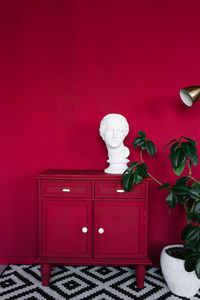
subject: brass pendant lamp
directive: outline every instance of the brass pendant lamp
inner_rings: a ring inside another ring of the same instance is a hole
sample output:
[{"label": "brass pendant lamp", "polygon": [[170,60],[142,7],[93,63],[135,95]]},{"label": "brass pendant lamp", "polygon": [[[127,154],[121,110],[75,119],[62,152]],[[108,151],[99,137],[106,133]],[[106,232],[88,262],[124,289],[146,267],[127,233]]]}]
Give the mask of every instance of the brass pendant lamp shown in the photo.
[{"label": "brass pendant lamp", "polygon": [[183,102],[188,106],[192,106],[194,102],[195,103],[200,97],[200,86],[190,86],[180,89],[180,96]]}]

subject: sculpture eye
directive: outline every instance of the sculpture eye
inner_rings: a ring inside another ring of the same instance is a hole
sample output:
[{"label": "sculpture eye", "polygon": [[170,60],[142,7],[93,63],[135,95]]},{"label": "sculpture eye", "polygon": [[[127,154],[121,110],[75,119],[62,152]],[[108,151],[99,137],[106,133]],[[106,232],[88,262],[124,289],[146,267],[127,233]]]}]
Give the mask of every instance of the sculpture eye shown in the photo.
[{"label": "sculpture eye", "polygon": [[123,130],[121,128],[120,130],[119,128],[118,133],[123,134]]}]

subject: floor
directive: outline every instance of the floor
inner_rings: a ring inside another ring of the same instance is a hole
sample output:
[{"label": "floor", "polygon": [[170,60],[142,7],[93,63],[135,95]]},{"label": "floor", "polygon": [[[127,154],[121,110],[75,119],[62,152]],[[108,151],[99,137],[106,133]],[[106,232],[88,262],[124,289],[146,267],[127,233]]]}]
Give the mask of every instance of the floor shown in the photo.
[{"label": "floor", "polygon": [[[41,285],[40,265],[9,265],[6,269],[0,276],[0,299],[3,300],[56,300],[62,300],[66,299],[75,300],[129,300],[133,299],[148,300],[155,300],[159,299],[164,300],[170,300],[187,299],[185,298],[177,297],[170,292],[164,280],[160,268],[148,267],[146,274],[144,289],[138,289],[136,285],[135,274],[134,268],[126,267],[98,267],[80,266],[76,267],[68,266],[58,266],[53,269],[51,273],[51,279],[50,284],[47,288]],[[200,293],[199,293],[192,298],[192,300],[200,299]]]}]

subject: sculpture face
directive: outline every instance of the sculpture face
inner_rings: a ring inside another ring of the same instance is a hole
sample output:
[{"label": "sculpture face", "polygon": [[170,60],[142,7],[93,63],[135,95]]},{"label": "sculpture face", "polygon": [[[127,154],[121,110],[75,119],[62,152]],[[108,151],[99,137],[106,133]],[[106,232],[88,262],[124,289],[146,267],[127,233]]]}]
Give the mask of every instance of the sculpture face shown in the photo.
[{"label": "sculpture face", "polygon": [[103,136],[105,142],[108,147],[113,148],[117,148],[122,144],[125,137],[125,135],[123,125],[117,118],[111,118],[113,119],[106,120],[105,129]]},{"label": "sculpture face", "polygon": [[102,120],[100,126],[100,134],[105,142],[107,147],[110,148],[115,148],[113,149],[120,147],[123,143],[124,138],[125,138],[129,131],[129,126],[127,121],[122,115],[118,114],[107,114]]}]

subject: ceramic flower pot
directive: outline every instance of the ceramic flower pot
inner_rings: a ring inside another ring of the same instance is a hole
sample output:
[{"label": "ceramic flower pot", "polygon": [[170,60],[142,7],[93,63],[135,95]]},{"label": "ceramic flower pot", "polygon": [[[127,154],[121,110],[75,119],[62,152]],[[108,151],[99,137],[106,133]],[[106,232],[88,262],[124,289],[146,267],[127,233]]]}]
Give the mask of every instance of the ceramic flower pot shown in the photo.
[{"label": "ceramic flower pot", "polygon": [[197,277],[194,271],[192,272],[187,272],[184,267],[184,261],[183,259],[175,258],[169,255],[166,251],[166,250],[171,248],[178,247],[183,248],[183,246],[181,245],[171,245],[166,247],[162,250],[160,259],[161,269],[165,280],[168,286],[170,291],[174,294],[179,296],[184,297],[190,298],[195,295],[198,291],[200,287],[200,281]]}]

